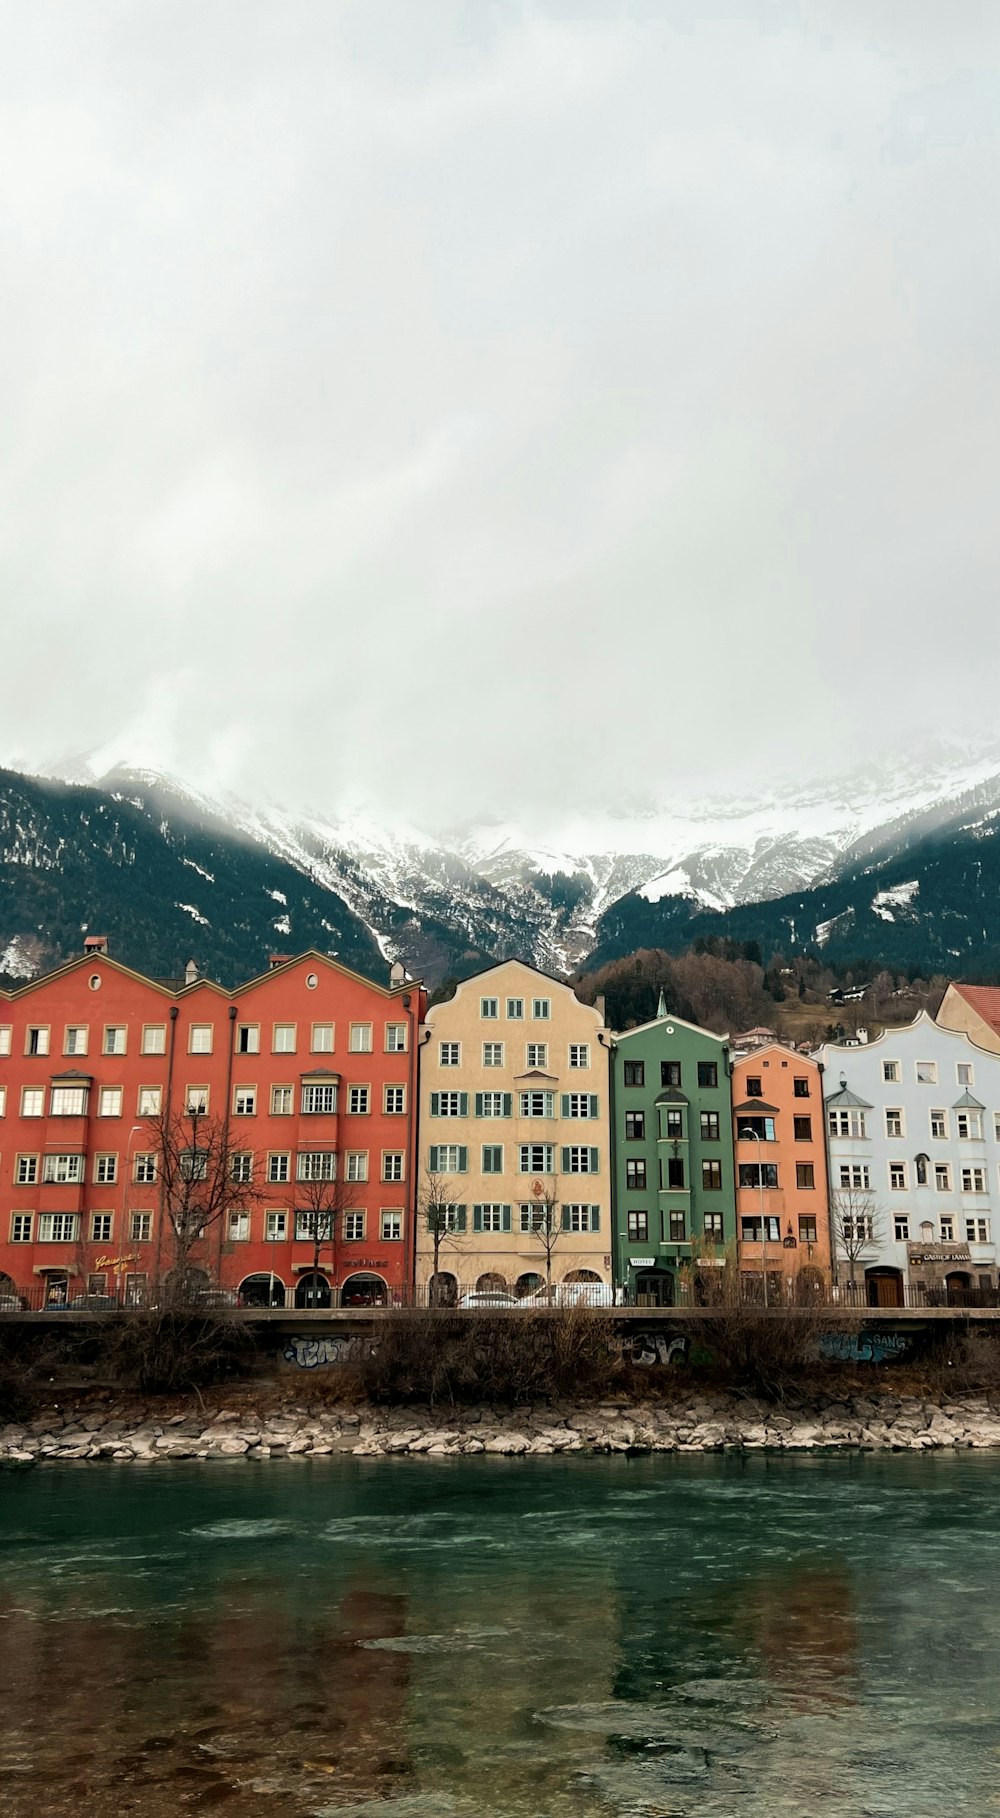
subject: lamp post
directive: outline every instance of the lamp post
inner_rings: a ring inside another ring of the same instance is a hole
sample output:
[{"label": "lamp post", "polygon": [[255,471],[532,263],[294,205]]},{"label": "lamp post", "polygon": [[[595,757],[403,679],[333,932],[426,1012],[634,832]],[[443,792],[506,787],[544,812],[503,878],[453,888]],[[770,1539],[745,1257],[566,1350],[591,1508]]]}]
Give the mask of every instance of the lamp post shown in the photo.
[{"label": "lamp post", "polygon": [[[143,1133],[143,1126],[137,1124],[132,1126],[129,1134],[126,1157],[126,1163],[123,1198],[123,1218],[127,1220],[130,1209],[134,1147],[133,1140],[135,1135]],[[124,1271],[120,1268],[116,1272],[116,1303],[121,1306],[123,1297],[125,1281]],[[123,1230],[120,1234],[118,1245],[118,1254],[124,1257],[126,1240],[130,1240],[127,1230]]]},{"label": "lamp post", "polygon": [[763,1172],[763,1164],[760,1158],[760,1145],[764,1139],[755,1129],[746,1127],[742,1138],[754,1140],[757,1145],[757,1157],[760,1206],[762,1281],[763,1303],[766,1310],[768,1304],[767,1258],[766,1233],[765,1195]]}]

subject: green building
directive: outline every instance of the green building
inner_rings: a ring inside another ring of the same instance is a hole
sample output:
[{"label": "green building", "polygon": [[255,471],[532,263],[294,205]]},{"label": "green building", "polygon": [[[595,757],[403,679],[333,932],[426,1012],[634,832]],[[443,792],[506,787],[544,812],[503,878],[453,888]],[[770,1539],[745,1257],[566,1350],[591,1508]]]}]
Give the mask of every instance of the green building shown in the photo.
[{"label": "green building", "polygon": [[656,1020],[613,1037],[611,1104],[614,1165],[613,1225],[615,1282],[626,1290],[626,1299],[671,1306],[678,1299],[677,1270],[705,1258],[705,1267],[715,1267],[736,1234],[731,1069],[726,1040],[666,1012],[662,996]]}]

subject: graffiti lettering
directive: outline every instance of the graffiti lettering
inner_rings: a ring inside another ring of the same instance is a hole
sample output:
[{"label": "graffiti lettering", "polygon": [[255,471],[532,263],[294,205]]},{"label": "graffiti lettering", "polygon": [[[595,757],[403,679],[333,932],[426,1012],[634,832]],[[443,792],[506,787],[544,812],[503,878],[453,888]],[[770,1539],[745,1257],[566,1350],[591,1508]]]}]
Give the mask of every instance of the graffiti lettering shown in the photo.
[{"label": "graffiti lettering", "polygon": [[302,1369],[311,1370],[319,1367],[348,1363],[359,1359],[372,1349],[371,1338],[356,1335],[339,1337],[335,1336],[321,1338],[304,1336],[289,1338],[282,1353],[285,1362]]},{"label": "graffiti lettering", "polygon": [[909,1346],[909,1338],[904,1334],[863,1332],[855,1334],[835,1333],[823,1335],[820,1340],[821,1354],[828,1358],[845,1361],[879,1363],[902,1355]]},{"label": "graffiti lettering", "polygon": [[683,1336],[669,1337],[661,1332],[642,1332],[631,1337],[631,1356],[634,1364],[643,1366],[683,1364],[688,1360],[688,1339]]}]

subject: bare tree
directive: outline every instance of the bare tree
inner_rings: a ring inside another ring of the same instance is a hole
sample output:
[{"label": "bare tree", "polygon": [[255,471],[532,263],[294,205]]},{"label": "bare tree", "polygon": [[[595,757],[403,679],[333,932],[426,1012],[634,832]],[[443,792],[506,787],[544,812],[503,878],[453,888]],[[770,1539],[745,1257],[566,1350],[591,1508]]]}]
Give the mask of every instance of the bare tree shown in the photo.
[{"label": "bare tree", "polygon": [[295,1188],[295,1237],[310,1241],[313,1247],[312,1274],[315,1279],[319,1271],[322,1251],[330,1247],[330,1271],[336,1278],[338,1230],[343,1215],[359,1206],[358,1184],[348,1180],[341,1174],[340,1157],[334,1159],[334,1174],[332,1178],[311,1177],[297,1182]]},{"label": "bare tree", "polygon": [[465,1206],[458,1198],[458,1190],[453,1181],[442,1175],[428,1171],[418,1195],[417,1206],[418,1217],[425,1225],[432,1244],[433,1268],[428,1302],[433,1306],[445,1304],[440,1279],[440,1261],[442,1249],[462,1249],[465,1230]]},{"label": "bare tree", "polygon": [[170,1110],[149,1121],[149,1146],[157,1152],[162,1213],[157,1259],[161,1295],[175,1303],[190,1299],[195,1282],[209,1270],[210,1237],[214,1231],[223,1231],[232,1212],[247,1211],[263,1197],[253,1181],[234,1171],[227,1123],[195,1110],[182,1113]]},{"label": "bare tree", "polygon": [[552,1188],[540,1193],[536,1191],[529,1203],[529,1233],[532,1240],[539,1245],[544,1257],[546,1286],[546,1298],[552,1300],[552,1273],[553,1255],[563,1233],[561,1218],[561,1204]]},{"label": "bare tree", "polygon": [[835,1262],[839,1254],[847,1260],[849,1289],[852,1302],[856,1295],[856,1268],[865,1253],[874,1250],[883,1238],[884,1214],[871,1189],[857,1185],[844,1184],[832,1192],[831,1201]]}]

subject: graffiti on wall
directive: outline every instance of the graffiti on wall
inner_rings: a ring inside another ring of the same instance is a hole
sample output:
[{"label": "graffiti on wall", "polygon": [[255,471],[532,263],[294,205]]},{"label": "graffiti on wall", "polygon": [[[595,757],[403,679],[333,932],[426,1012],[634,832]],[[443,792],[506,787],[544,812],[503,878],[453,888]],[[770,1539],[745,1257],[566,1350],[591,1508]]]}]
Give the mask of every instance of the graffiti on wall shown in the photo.
[{"label": "graffiti on wall", "polygon": [[896,1333],[860,1332],[856,1333],[836,1333],[824,1334],[820,1340],[821,1354],[826,1358],[841,1361],[879,1363],[901,1356],[910,1345],[907,1335]]},{"label": "graffiti on wall", "polygon": [[358,1361],[373,1347],[370,1337],[355,1335],[316,1337],[305,1336],[289,1338],[281,1355],[286,1363],[306,1370]]},{"label": "graffiti on wall", "polygon": [[635,1333],[630,1339],[632,1363],[640,1366],[669,1365],[679,1365],[687,1362],[689,1342],[685,1336],[673,1336],[657,1331]]}]

